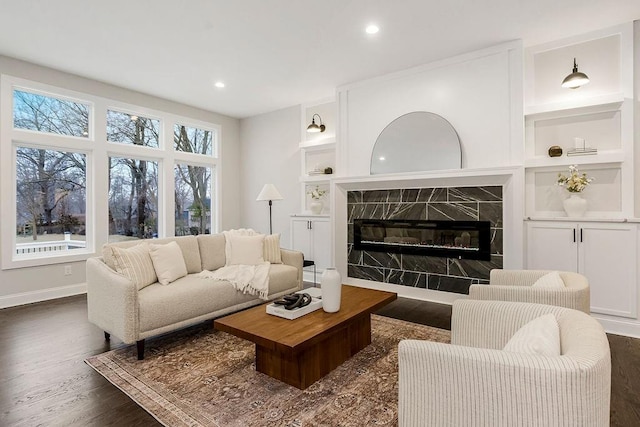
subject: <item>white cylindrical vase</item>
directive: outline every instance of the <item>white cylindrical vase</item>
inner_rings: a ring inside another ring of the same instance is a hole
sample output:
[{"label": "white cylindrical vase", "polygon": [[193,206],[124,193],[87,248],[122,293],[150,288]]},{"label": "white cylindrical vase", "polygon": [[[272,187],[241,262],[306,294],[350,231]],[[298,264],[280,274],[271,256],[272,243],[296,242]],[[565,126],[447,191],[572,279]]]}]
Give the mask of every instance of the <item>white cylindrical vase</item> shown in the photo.
[{"label": "white cylindrical vase", "polygon": [[563,201],[563,206],[566,213],[568,217],[583,217],[587,209],[587,200],[583,199],[580,195],[576,194],[571,194],[571,196]]},{"label": "white cylindrical vase", "polygon": [[332,313],[339,311],[341,302],[341,290],[342,288],[341,277],[336,268],[326,268],[321,277],[321,288],[323,309],[325,312]]}]

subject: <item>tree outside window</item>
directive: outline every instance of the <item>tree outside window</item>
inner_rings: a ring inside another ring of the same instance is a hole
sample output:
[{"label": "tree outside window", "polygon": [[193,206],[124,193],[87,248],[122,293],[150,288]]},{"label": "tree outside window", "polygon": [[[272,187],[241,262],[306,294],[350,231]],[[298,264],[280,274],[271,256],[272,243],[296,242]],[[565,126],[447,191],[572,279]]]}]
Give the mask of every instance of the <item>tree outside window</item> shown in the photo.
[{"label": "tree outside window", "polygon": [[[78,153],[23,147],[17,147],[16,152],[16,209],[17,241],[18,245],[26,244],[27,240],[40,241],[64,240],[65,238],[84,241],[86,232],[86,155]],[[70,247],[66,249],[74,249],[78,247]]]}]

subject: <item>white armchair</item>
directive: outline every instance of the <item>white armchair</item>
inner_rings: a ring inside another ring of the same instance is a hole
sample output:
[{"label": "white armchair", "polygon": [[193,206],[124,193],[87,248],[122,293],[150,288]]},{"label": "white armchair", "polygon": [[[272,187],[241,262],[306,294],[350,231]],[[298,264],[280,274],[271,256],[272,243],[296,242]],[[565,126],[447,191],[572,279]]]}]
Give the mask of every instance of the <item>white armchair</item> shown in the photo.
[{"label": "white armchair", "polygon": [[550,272],[543,270],[511,270],[493,269],[490,273],[490,285],[471,285],[469,289],[469,299],[526,302],[553,305],[570,308],[582,311],[588,314],[590,313],[590,291],[587,278],[580,274],[572,272],[559,272],[561,277],[565,284],[565,288],[561,289],[551,288],[531,288],[537,279]]},{"label": "white armchair", "polygon": [[[548,305],[495,301],[458,300],[453,303],[452,324],[452,344],[415,340],[402,340],[399,345],[399,426],[546,426],[575,426],[585,427],[609,425],[610,409],[611,364],[608,340],[603,329],[597,321],[584,313],[570,309]],[[554,314],[559,324],[561,347],[561,356],[555,357],[509,352],[501,350],[517,330],[529,321],[548,313]]]}]

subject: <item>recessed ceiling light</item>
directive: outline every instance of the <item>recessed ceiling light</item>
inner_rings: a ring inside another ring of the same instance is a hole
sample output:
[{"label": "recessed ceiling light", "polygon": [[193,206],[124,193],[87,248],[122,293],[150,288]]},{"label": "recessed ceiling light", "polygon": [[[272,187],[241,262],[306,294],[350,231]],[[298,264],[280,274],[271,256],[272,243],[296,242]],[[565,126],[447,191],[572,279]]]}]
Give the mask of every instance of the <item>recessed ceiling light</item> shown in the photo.
[{"label": "recessed ceiling light", "polygon": [[225,83],[224,83],[220,81],[219,81],[214,84],[214,86],[217,88],[223,88],[225,87]]},{"label": "recessed ceiling light", "polygon": [[367,26],[365,30],[367,34],[375,34],[379,32],[379,28],[378,26],[374,24],[371,24]]}]

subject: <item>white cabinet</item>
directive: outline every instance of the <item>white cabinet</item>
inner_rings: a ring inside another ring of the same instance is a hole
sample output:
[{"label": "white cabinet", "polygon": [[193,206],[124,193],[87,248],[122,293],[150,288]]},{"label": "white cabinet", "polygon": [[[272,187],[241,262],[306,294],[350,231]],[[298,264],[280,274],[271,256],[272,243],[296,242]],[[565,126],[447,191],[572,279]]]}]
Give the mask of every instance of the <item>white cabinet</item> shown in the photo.
[{"label": "white cabinet", "polygon": [[596,313],[635,318],[637,313],[637,282],[638,232],[636,224],[622,223],[553,221],[528,221],[527,226],[527,269],[575,271],[586,276],[590,285],[591,311]]},{"label": "white cabinet", "polygon": [[[331,266],[332,262],[331,245],[331,236],[330,221],[328,216],[293,216],[291,219],[291,249],[303,252],[305,260],[314,260],[319,275],[326,268]],[[304,279],[310,281],[312,280]]]}]

